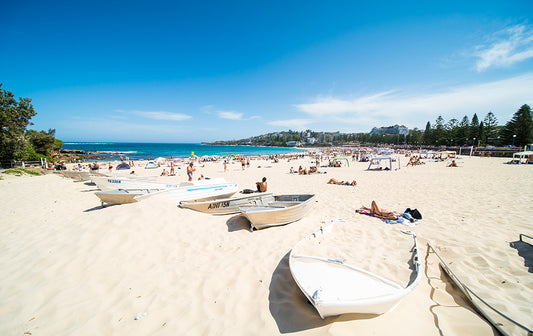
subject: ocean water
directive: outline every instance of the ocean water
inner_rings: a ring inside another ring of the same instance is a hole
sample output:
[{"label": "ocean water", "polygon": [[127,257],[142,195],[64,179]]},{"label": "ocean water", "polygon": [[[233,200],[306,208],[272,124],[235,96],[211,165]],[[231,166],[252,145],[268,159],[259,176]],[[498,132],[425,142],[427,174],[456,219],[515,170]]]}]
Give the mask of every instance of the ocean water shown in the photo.
[{"label": "ocean water", "polygon": [[216,146],[197,143],[127,143],[105,142],[66,142],[62,148],[67,149],[74,149],[88,151],[97,151],[103,153],[97,160],[118,160],[120,156],[132,159],[153,159],[158,157],[175,158],[182,158],[189,157],[193,154],[199,156],[206,156],[217,155],[221,156],[242,155],[265,155],[304,152],[302,148],[274,147],[238,146]]}]

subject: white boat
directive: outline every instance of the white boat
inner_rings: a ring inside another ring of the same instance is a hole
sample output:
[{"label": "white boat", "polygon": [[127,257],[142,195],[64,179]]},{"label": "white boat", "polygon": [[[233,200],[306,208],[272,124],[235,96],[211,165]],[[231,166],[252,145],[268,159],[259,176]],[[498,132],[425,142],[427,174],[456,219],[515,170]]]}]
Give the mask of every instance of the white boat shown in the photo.
[{"label": "white boat", "polygon": [[301,219],[311,208],[315,201],[316,196],[313,194],[289,194],[287,195],[280,195],[274,196],[274,200],[266,205],[252,205],[240,206],[238,209],[249,221],[251,225],[251,230],[256,229],[260,229],[272,226],[277,226],[287,224]]},{"label": "white boat", "polygon": [[[129,176],[99,177],[93,177],[92,182],[102,191],[118,189],[134,190],[139,189],[160,190],[180,187],[183,183],[176,184],[170,183],[156,183],[158,176],[137,177],[129,175]],[[222,178],[216,178],[214,179],[208,179],[196,181],[192,181],[195,183],[208,184],[222,183],[227,182]],[[187,184],[192,182],[183,182]]]},{"label": "white boat", "polygon": [[169,198],[175,201],[202,200],[208,200],[229,197],[239,190],[236,183],[231,183],[227,182],[223,179],[214,179],[212,180],[204,180],[187,182],[183,182],[177,185],[165,185],[154,183],[141,183],[148,188],[113,189],[94,193],[100,198],[103,203],[114,204],[120,204],[137,202],[149,197],[158,196]]},{"label": "white boat", "polygon": [[114,190],[110,190],[97,192],[95,192],[95,196],[99,197],[103,205],[104,203],[112,205],[124,204],[138,202],[137,197],[143,196],[149,194],[158,193],[162,191],[156,190],[151,190],[147,189],[143,190],[135,190],[117,189]]},{"label": "white boat", "polygon": [[303,293],[316,309],[322,318],[348,313],[355,313],[379,315],[392,310],[399,304],[401,299],[415,288],[420,281],[421,275],[416,236],[412,231],[401,231],[413,236],[414,240],[411,257],[412,264],[410,281],[405,288],[398,284],[383,277],[349,264],[341,260],[322,255],[308,255],[302,252],[302,245],[310,245],[306,242],[316,242],[321,241],[323,246],[328,234],[334,228],[333,224],[323,228],[300,241],[291,251],[289,259],[289,265],[292,276]]},{"label": "white boat", "polygon": [[[157,195],[168,198],[178,202],[182,201],[199,200],[209,200],[230,197],[238,191],[238,185],[235,183],[227,182],[223,179],[213,179],[209,180],[202,180],[190,182],[184,182],[179,185],[179,187],[167,189]],[[147,194],[136,198],[140,200],[154,195]],[[224,182],[209,182],[214,180],[221,180]]]},{"label": "white boat", "polygon": [[267,205],[269,203],[274,201],[274,196],[270,193],[263,193],[259,194],[250,194],[245,196],[230,198],[211,200],[207,201],[203,200],[183,201],[178,205],[183,208],[186,208],[205,213],[216,215],[223,215],[237,213],[239,212],[239,207],[247,205]]}]

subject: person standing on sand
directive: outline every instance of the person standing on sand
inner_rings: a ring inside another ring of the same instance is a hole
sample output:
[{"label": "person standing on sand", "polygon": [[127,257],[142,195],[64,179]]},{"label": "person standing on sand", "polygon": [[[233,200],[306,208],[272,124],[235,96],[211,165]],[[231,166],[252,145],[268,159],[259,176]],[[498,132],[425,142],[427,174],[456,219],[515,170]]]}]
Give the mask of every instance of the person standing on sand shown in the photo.
[{"label": "person standing on sand", "polygon": [[174,161],[171,161],[171,164],[170,175],[175,175],[175,170],[174,165],[175,167]]},{"label": "person standing on sand", "polygon": [[187,168],[188,181],[192,181],[193,177],[193,173],[196,169],[193,168],[193,163],[191,162]]},{"label": "person standing on sand", "polygon": [[224,172],[228,171],[227,170],[227,162],[225,159],[223,164],[224,166]]}]

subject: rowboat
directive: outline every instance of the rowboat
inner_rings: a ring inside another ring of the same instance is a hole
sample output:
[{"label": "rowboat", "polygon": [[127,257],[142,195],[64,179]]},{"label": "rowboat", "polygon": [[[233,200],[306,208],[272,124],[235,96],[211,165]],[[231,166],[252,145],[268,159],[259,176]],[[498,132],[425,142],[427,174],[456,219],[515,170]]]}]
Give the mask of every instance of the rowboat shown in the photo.
[{"label": "rowboat", "polygon": [[[210,200],[230,197],[238,191],[238,184],[227,182],[223,179],[213,179],[211,180],[203,180],[191,182],[184,182],[179,185],[179,187],[167,189],[156,194],[159,196],[165,197],[177,202],[195,200]],[[152,196],[155,194],[147,194],[136,198],[140,200]],[[224,182],[208,182],[214,180],[221,180]]]},{"label": "rowboat", "polygon": [[95,196],[99,197],[103,205],[104,203],[112,205],[124,204],[137,202],[138,197],[146,195],[161,192],[158,190],[149,190],[151,189],[137,190],[115,189],[116,190],[111,190],[95,192]]},{"label": "rowboat", "polygon": [[221,178],[208,179],[181,183],[177,184],[161,183],[156,183],[157,176],[138,177],[132,176],[116,176],[112,177],[108,176],[100,177],[94,176],[91,181],[102,191],[118,189],[135,190],[144,189],[155,190],[159,190],[177,188],[191,183],[204,184],[208,184],[225,183],[225,179]]},{"label": "rowboat", "polygon": [[223,215],[237,213],[239,212],[239,207],[247,205],[266,205],[269,203],[274,201],[274,196],[270,193],[263,193],[259,194],[253,194],[239,197],[220,199],[206,201],[202,200],[184,201],[180,202],[179,207],[186,208],[205,213],[216,215]]},{"label": "rowboat", "polygon": [[238,207],[239,211],[248,219],[251,225],[251,230],[256,229],[260,229],[272,226],[277,226],[287,224],[301,219],[311,208],[314,203],[316,196],[313,194],[289,194],[287,195],[280,195],[274,196],[274,200],[265,205],[247,205]]},{"label": "rowboat", "polygon": [[[401,299],[413,290],[418,284],[421,278],[420,263],[418,255],[418,249],[416,236],[414,232],[401,230],[405,233],[412,235],[414,243],[411,252],[411,277],[407,278],[408,284],[405,288],[398,284],[383,277],[349,264],[344,260],[329,257],[325,255],[312,255],[304,254],[305,250],[302,246],[314,246],[314,251],[319,250],[317,243],[322,242],[321,249],[326,243],[328,234],[332,231],[334,224],[322,228],[300,241],[291,251],[289,258],[289,265],[292,276],[303,293],[316,309],[322,318],[348,313],[354,313],[378,315],[393,310],[400,303]],[[335,241],[329,241],[334,245]]]},{"label": "rowboat", "polygon": [[166,197],[175,201],[200,200],[210,200],[220,198],[226,198],[238,191],[238,187],[236,183],[229,183],[222,179],[214,179],[210,180],[204,180],[187,182],[183,182],[177,185],[165,185],[154,183],[141,183],[145,188],[136,187],[138,188],[107,190],[95,193],[103,203],[114,204],[120,204],[137,202],[149,197],[156,196]]}]

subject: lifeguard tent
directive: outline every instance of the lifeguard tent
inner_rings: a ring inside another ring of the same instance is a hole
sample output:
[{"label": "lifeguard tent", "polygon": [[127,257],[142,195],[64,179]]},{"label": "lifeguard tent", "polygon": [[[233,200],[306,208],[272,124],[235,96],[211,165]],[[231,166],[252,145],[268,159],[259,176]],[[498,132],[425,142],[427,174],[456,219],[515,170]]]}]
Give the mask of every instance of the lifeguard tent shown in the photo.
[{"label": "lifeguard tent", "polygon": [[[384,155],[382,156],[374,157],[370,159],[370,163],[367,169],[368,170],[388,170],[392,171],[393,170],[400,169],[400,159],[398,156],[392,155]],[[397,168],[395,168],[396,166],[397,164]]]}]

